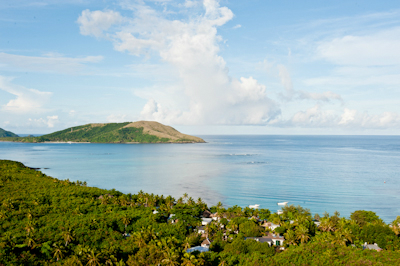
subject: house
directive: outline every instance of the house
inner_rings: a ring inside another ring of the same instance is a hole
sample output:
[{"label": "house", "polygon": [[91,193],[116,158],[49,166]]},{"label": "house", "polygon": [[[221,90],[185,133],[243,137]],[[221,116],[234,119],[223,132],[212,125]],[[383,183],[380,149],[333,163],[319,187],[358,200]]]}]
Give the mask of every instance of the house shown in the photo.
[{"label": "house", "polygon": [[174,218],[175,214],[170,214],[167,220],[172,223],[178,222],[176,221],[178,220]]},{"label": "house", "polygon": [[261,226],[269,229],[273,231],[274,230],[279,227],[280,227],[280,225],[272,223],[273,222],[264,222]]},{"label": "house", "polygon": [[202,226],[203,224],[204,226],[210,224],[213,219],[211,218],[201,218],[202,222]]},{"label": "house", "polygon": [[204,247],[209,248],[211,243],[211,241],[207,238],[201,243],[201,247]]},{"label": "house", "polygon": [[221,220],[220,219],[217,212],[213,213],[210,215],[210,219],[211,218],[215,221]]},{"label": "house", "polygon": [[198,233],[205,234],[205,226],[198,226],[200,227],[196,227],[196,229],[195,229]]},{"label": "house", "polygon": [[210,211],[206,210],[205,210],[202,215],[203,218],[211,218],[212,213]]},{"label": "house", "polygon": [[278,234],[268,234],[267,236],[257,237],[248,237],[244,239],[248,240],[246,239],[252,239],[258,242],[263,243],[267,243],[271,246],[272,245],[279,246],[283,245],[284,240],[285,240],[283,236],[281,236]]},{"label": "house", "polygon": [[368,244],[366,241],[362,247],[363,247],[363,250],[367,249],[371,250],[375,250],[379,252],[380,251],[383,249],[381,248],[377,245],[377,243],[372,244]]},{"label": "house", "polygon": [[272,239],[268,238],[264,236],[265,237],[246,237],[245,240],[249,239],[254,240],[261,243],[268,243],[270,247],[272,244]]}]

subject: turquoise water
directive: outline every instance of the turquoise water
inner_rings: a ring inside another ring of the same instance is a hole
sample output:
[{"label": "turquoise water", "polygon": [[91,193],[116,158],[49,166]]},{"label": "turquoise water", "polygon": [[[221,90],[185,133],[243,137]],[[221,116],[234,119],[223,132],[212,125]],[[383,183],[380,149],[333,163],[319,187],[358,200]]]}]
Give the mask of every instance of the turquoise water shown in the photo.
[{"label": "turquoise water", "polygon": [[195,199],[200,197],[209,204],[214,204],[221,200],[225,206],[258,204],[273,211],[279,209],[276,203],[282,201],[308,208],[314,213],[322,214],[326,211],[332,214],[336,209],[347,218],[353,211],[362,209],[374,211],[387,222],[393,221],[400,212],[400,137],[396,136],[201,136],[209,143],[203,144],[32,144],[0,142],[0,158],[19,161],[30,167],[39,167],[45,174],[61,179],[65,179],[86,181],[88,185],[109,189],[114,188],[125,193],[136,193],[140,190],[151,193],[169,195],[176,197],[182,196],[186,192]]}]

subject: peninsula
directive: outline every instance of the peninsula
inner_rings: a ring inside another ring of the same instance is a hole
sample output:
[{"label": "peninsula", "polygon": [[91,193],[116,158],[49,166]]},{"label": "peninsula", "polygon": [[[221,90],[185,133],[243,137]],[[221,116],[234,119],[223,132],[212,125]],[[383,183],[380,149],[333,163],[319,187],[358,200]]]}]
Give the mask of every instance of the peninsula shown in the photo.
[{"label": "peninsula", "polygon": [[7,137],[17,137],[19,136],[13,133],[14,132],[7,131],[1,128],[0,129],[0,138]]},{"label": "peninsula", "polygon": [[0,141],[27,142],[37,143],[44,142],[72,142],[109,143],[204,143],[205,141],[199,137],[183,134],[173,128],[154,121],[139,121],[135,122],[113,123],[102,123],[88,124],[69,128],[59,131],[38,137],[34,137],[30,136],[26,137],[10,136],[1,137]]}]

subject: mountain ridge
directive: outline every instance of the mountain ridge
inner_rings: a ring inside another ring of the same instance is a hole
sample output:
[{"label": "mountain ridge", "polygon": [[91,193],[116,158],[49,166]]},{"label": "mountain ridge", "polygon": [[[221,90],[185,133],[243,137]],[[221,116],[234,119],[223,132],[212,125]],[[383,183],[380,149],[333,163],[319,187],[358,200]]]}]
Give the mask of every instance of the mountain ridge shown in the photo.
[{"label": "mountain ridge", "polygon": [[105,143],[204,143],[205,141],[200,138],[182,133],[173,128],[154,121],[139,121],[135,122],[113,123],[94,123],[73,127],[58,131],[38,137],[30,137],[18,138],[20,137],[2,138],[1,140],[21,142],[82,142]]}]

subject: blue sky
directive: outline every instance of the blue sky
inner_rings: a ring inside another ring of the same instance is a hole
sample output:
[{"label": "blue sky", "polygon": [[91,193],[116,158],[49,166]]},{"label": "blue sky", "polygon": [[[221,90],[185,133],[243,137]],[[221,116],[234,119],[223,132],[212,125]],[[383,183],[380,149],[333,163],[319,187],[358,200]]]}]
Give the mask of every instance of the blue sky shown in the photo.
[{"label": "blue sky", "polygon": [[397,134],[400,127],[400,12],[400,3],[396,1],[196,1],[141,0],[135,1],[46,0],[40,1],[17,0],[0,2],[0,127],[18,133],[47,133],[77,125],[98,122],[117,122],[143,120],[155,120],[175,127],[188,134]]}]

